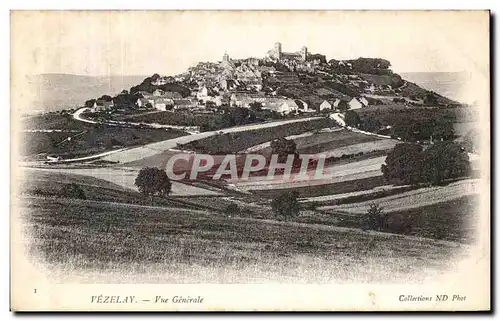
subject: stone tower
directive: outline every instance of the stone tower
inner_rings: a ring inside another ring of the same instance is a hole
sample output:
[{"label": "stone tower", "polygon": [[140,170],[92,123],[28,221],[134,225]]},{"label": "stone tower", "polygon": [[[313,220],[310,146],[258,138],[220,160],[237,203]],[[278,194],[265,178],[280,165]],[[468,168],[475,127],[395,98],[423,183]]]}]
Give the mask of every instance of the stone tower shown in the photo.
[{"label": "stone tower", "polygon": [[281,44],[280,42],[276,42],[274,45],[273,52],[274,50],[274,57],[279,60],[281,59],[282,49]]},{"label": "stone tower", "polygon": [[300,51],[301,56],[303,61],[306,61],[307,60],[308,50],[307,52],[307,47],[305,46],[303,46]]},{"label": "stone tower", "polygon": [[226,51],[223,56],[223,61],[225,62],[229,62],[229,56]]}]

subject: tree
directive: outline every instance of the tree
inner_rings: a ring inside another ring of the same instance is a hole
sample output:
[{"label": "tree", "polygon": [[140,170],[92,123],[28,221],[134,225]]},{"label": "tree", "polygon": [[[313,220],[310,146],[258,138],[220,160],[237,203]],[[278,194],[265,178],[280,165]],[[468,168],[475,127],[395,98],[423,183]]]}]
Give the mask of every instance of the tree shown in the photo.
[{"label": "tree", "polygon": [[263,106],[262,103],[258,102],[253,102],[249,104],[250,109],[253,111],[261,111]]},{"label": "tree", "polygon": [[165,195],[169,195],[171,191],[171,182],[166,173],[165,170],[161,170],[155,167],[148,167],[141,169],[135,181],[135,186],[137,186],[140,192],[146,196],[150,197],[152,204],[153,197],[155,195],[164,197]]},{"label": "tree", "polygon": [[272,200],[271,205],[273,212],[278,216],[282,216],[286,219],[290,217],[297,216],[300,211],[300,206],[298,200],[298,195],[299,195],[297,191],[290,192],[286,192],[281,194],[277,197]]},{"label": "tree", "polygon": [[107,95],[103,95],[98,99],[103,100],[109,102],[113,100],[113,98],[111,96]]},{"label": "tree", "polygon": [[369,118],[364,121],[361,124],[360,128],[366,131],[371,132],[378,133],[382,126],[381,122],[378,120],[374,118]]},{"label": "tree", "polygon": [[288,155],[294,155],[296,159],[298,155],[296,144],[293,140],[288,140],[283,137],[281,137],[277,139],[272,141],[270,145],[273,154],[277,154],[278,156],[278,161],[281,162],[285,162],[287,159]]},{"label": "tree", "polygon": [[388,154],[385,161],[381,168],[384,177],[387,181],[396,185],[415,184],[422,181],[422,173],[424,158],[424,154],[420,145],[407,143],[403,143],[395,146]]},{"label": "tree", "polygon": [[367,211],[365,225],[367,229],[375,230],[378,231],[382,229],[384,224],[385,216],[385,214],[382,207],[378,204],[374,203],[372,203]]},{"label": "tree", "polygon": [[236,125],[243,125],[247,123],[250,113],[248,109],[246,108],[237,107],[231,110],[231,116],[232,124],[229,126]]},{"label": "tree", "polygon": [[355,111],[350,110],[345,113],[345,118],[344,120],[347,126],[356,127],[358,127],[360,123],[361,125],[361,120],[359,116]]},{"label": "tree", "polygon": [[454,138],[455,134],[454,130],[453,123],[451,120],[445,119],[439,119],[434,122],[433,127],[432,136],[434,140],[450,140]]},{"label": "tree", "polygon": [[438,99],[435,93],[433,92],[427,92],[423,100],[424,104],[427,105],[437,105],[438,103]]},{"label": "tree", "polygon": [[434,185],[438,185],[447,179],[463,177],[468,175],[470,171],[469,157],[465,149],[459,144],[455,142],[448,142],[437,142],[425,151],[425,155],[423,171],[423,176],[426,181],[431,183]]},{"label": "tree", "polygon": [[347,112],[349,110],[349,106],[347,102],[345,101],[340,101],[337,107],[337,110],[340,112]]},{"label": "tree", "polygon": [[89,99],[91,100],[87,100],[85,103],[85,107],[89,107],[87,108],[93,107],[93,106],[96,101],[95,99]]}]

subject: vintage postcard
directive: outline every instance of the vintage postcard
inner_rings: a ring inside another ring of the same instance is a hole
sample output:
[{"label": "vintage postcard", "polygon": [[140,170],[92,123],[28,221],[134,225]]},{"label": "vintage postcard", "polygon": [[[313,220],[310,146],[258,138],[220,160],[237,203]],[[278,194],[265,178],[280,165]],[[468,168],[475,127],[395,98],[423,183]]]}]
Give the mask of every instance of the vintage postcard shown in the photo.
[{"label": "vintage postcard", "polygon": [[61,11],[11,11],[11,310],[17,311],[490,311],[490,12],[482,11]]}]

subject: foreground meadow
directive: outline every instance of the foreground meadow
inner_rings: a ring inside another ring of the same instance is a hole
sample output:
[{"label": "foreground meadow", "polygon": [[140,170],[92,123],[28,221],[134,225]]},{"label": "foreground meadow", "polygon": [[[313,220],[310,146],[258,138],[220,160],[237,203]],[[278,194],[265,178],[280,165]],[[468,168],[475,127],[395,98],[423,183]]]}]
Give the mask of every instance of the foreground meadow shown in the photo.
[{"label": "foreground meadow", "polygon": [[425,279],[431,279],[451,268],[452,262],[465,252],[467,246],[451,242],[373,232],[314,224],[235,217],[200,210],[156,207],[60,198],[26,197],[20,199],[18,204],[24,225],[24,242],[31,256],[54,278],[84,282],[121,282],[236,283],[285,282],[311,283],[346,282],[419,282]]}]

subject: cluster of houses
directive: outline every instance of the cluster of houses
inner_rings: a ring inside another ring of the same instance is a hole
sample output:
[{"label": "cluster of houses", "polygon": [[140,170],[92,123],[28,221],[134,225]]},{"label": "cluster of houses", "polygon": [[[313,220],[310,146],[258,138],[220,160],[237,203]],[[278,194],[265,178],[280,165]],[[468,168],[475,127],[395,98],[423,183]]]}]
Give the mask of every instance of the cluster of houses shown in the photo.
[{"label": "cluster of houses", "polygon": [[353,110],[360,109],[369,105],[368,101],[365,97],[361,96],[362,97],[356,97],[352,98],[348,97],[342,98],[337,98],[333,100],[325,100],[321,103],[319,107],[319,111],[328,110]]},{"label": "cluster of houses", "polygon": [[296,100],[291,99],[283,97],[273,97],[267,96],[261,93],[254,93],[236,92],[231,95],[230,100],[230,105],[236,107],[250,108],[253,103],[259,103],[262,109],[272,110],[282,114],[288,114],[296,112],[300,110],[304,112],[310,111],[306,102],[302,101],[298,104]]},{"label": "cluster of houses", "polygon": [[183,98],[181,94],[177,92],[164,91],[160,89],[156,89],[152,94],[145,92],[139,92],[144,98],[138,98],[136,105],[140,108],[149,106],[153,108],[158,110],[163,111],[174,109],[189,109],[194,108],[198,106],[198,101],[193,98]]},{"label": "cluster of houses", "polygon": [[[205,108],[209,106],[226,106],[250,108],[253,103],[259,103],[262,109],[272,110],[283,114],[287,114],[299,111],[306,112],[315,112],[318,108],[311,108],[305,101],[276,96],[276,92],[266,96],[262,91],[262,79],[263,73],[271,75],[281,83],[293,85],[299,83],[298,75],[292,70],[305,70],[313,71],[320,61],[308,61],[308,52],[306,47],[302,47],[300,51],[292,53],[282,52],[280,43],[276,43],[262,62],[256,58],[232,60],[226,52],[219,63],[201,62],[194,66],[189,68],[187,72],[173,77],[168,76],[156,77],[151,84],[155,86],[160,86],[170,83],[189,80],[191,95],[183,98],[179,92],[167,92],[157,89],[152,93],[141,92],[135,104],[138,108],[153,108],[161,111],[183,109],[192,109]],[[337,110],[358,109],[369,105],[365,97],[347,97],[325,100],[319,105],[319,111],[328,110]],[[378,88],[362,79],[349,79],[354,85],[363,86],[368,94],[375,92]],[[100,99],[93,104],[92,111],[102,111],[113,107],[113,101],[107,101]],[[266,65],[266,60],[277,61],[288,66],[292,72],[278,71],[272,66]]]}]

